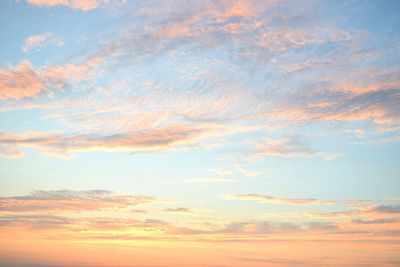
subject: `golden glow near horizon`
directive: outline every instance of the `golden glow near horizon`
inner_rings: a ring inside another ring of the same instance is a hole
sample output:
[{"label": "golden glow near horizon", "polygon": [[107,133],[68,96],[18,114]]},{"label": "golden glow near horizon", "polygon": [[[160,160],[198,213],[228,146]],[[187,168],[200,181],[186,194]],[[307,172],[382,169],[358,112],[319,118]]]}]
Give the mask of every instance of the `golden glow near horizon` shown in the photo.
[{"label": "golden glow near horizon", "polygon": [[158,266],[233,266],[400,266],[400,261],[400,108],[400,1],[283,1],[229,0],[212,1],[41,0],[0,1],[1,40],[0,63],[0,266]]}]

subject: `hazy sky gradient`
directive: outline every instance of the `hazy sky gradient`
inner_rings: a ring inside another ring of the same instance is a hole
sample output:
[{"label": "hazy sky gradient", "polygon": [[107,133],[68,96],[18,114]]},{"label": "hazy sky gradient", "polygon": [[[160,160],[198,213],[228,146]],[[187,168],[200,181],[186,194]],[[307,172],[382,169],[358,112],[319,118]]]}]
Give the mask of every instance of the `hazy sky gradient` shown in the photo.
[{"label": "hazy sky gradient", "polygon": [[396,266],[400,264],[400,203],[400,1],[211,1],[5,0],[0,5],[0,265],[13,266],[249,266],[355,266],[366,264],[373,266]]}]

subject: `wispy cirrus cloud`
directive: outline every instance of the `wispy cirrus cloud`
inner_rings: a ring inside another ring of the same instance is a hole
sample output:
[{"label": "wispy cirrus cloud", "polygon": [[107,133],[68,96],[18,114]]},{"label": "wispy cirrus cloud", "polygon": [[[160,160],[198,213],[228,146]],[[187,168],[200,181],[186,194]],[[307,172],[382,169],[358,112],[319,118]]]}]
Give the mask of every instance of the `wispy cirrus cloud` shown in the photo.
[{"label": "wispy cirrus cloud", "polygon": [[66,135],[51,133],[26,133],[20,134],[4,133],[0,133],[0,151],[3,157],[19,157],[23,155],[19,148],[32,147],[40,149],[46,153],[66,157],[71,156],[71,153],[87,151],[126,151],[135,152],[158,151],[163,151],[172,149],[181,145],[189,144],[205,136],[234,133],[238,131],[246,131],[246,127],[241,127],[206,124],[207,125],[195,125],[194,124],[176,124],[161,126],[154,129],[147,129],[140,131],[101,136],[94,134]]},{"label": "wispy cirrus cloud", "polygon": [[203,217],[207,215],[207,211],[205,210],[195,209],[184,207],[180,207],[176,208],[168,208],[161,211],[164,213],[175,215],[191,216],[196,217]]},{"label": "wispy cirrus cloud", "polygon": [[[366,225],[383,224],[391,224],[398,223],[400,218],[400,206],[394,205],[371,204],[369,205],[357,206],[353,206],[352,209],[346,211],[328,212],[323,213],[319,212],[307,212],[304,214],[312,218],[328,219],[335,220],[344,220],[348,222],[348,224],[362,224]],[[346,203],[345,201],[341,201],[337,203]]]},{"label": "wispy cirrus cloud", "polygon": [[242,166],[237,162],[235,162],[235,167],[237,171],[248,177],[253,177],[258,176],[262,173],[256,171],[245,168]]},{"label": "wispy cirrus cloud", "polygon": [[336,152],[328,152],[318,151],[312,148],[311,145],[298,135],[294,135],[281,138],[277,139],[267,138],[262,141],[257,143],[255,149],[252,153],[257,156],[274,157],[314,157],[318,156],[323,157],[328,160],[336,159],[338,157],[342,155],[342,153]]},{"label": "wispy cirrus cloud", "polygon": [[231,171],[225,168],[219,167],[211,169],[209,171],[215,174],[222,176],[227,176],[231,175]]},{"label": "wispy cirrus cloud", "polygon": [[221,178],[193,178],[191,179],[185,179],[181,181],[182,183],[195,184],[200,184],[217,183],[235,183],[239,181],[235,179]]},{"label": "wispy cirrus cloud", "polygon": [[[35,96],[42,101],[33,100],[24,107],[46,109],[46,118],[67,124],[71,131],[79,131],[84,128],[103,132],[112,131],[123,134],[130,128],[139,129],[144,123],[153,126],[166,121],[184,119],[197,123],[234,121],[281,125],[282,127],[304,123],[327,123],[365,121],[377,124],[392,124],[399,121],[399,114],[396,107],[398,87],[396,80],[397,69],[391,66],[383,71],[367,64],[352,65],[353,70],[347,70],[349,58],[358,62],[375,60],[376,55],[385,54],[378,46],[373,54],[365,54],[364,44],[369,35],[364,32],[353,29],[342,29],[329,25],[319,26],[306,20],[304,24],[294,25],[292,19],[309,16],[308,9],[302,8],[281,13],[284,4],[274,1],[259,2],[255,1],[229,2],[218,4],[207,2],[189,4],[161,3],[163,12],[144,4],[136,4],[132,17],[148,18],[146,26],[139,22],[133,26],[124,26],[109,39],[92,50],[102,61],[95,63],[87,59],[82,60],[82,64],[66,63],[38,68],[24,66],[25,76],[17,73],[23,71],[18,69],[2,70],[4,79],[0,79],[0,99],[26,100]],[[297,136],[287,136],[276,140],[266,139],[257,148],[257,153],[262,156],[287,157],[322,157],[326,159],[334,159],[340,156],[341,152],[319,151]],[[118,69],[118,76],[115,80],[123,81],[132,76],[135,66],[144,65],[151,67],[155,59],[159,59],[166,64],[158,64],[159,72],[148,77],[140,72],[136,78],[143,78],[142,84],[137,81],[122,84],[110,81],[106,84],[98,79],[89,79],[95,90],[83,90],[84,97],[79,93],[66,100],[45,99],[41,92],[55,92],[54,88],[64,88],[66,84],[79,88],[79,81],[88,80],[98,64],[102,64],[102,80],[112,79]],[[300,53],[312,47],[306,59]],[[12,102],[9,109],[19,107]],[[168,79],[162,79],[166,73],[170,74]],[[33,82],[21,83],[30,78]],[[184,55],[185,62],[178,60]],[[214,59],[215,52],[221,56]],[[326,50],[335,50],[334,55]],[[22,77],[17,84],[17,75]],[[64,5],[56,2],[50,5]],[[202,61],[197,60],[201,53]],[[66,4],[73,6],[72,1]],[[312,2],[306,5],[312,7]]]},{"label": "wispy cirrus cloud", "polygon": [[358,209],[364,212],[382,214],[400,214],[400,206],[398,205],[370,205],[366,206],[359,206]]},{"label": "wispy cirrus cloud", "polygon": [[234,194],[236,195],[231,195],[226,197],[227,199],[238,200],[255,201],[263,203],[277,204],[290,205],[319,205],[333,204],[337,203],[334,201],[330,201],[314,199],[296,198],[276,197],[267,195],[253,194]]}]

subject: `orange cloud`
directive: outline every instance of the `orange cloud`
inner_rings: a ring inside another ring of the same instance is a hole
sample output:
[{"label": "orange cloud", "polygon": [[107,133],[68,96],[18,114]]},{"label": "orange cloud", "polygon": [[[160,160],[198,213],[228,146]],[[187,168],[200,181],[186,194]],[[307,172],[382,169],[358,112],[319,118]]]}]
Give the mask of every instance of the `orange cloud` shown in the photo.
[{"label": "orange cloud", "polygon": [[[165,127],[136,133],[120,134],[109,136],[96,136],[84,135],[66,136],[54,134],[30,133],[19,134],[15,135],[4,133],[0,134],[0,151],[16,151],[15,149],[21,147],[38,147],[46,150],[50,153],[67,154],[71,152],[97,150],[118,150],[139,151],[164,150],[189,141],[197,137],[207,129],[182,125],[172,125]],[[6,154],[2,156],[8,156]]]},{"label": "orange cloud", "polygon": [[200,138],[215,135],[230,134],[242,131],[249,131],[252,127],[213,125],[172,124],[156,128],[102,136],[95,134],[67,135],[65,134],[28,132],[28,133],[15,134],[0,132],[0,152],[2,156],[11,158],[15,157],[22,156],[20,148],[29,147],[34,147],[39,149],[50,155],[56,155],[64,157],[69,157],[73,152],[96,151],[126,151],[135,152],[158,151],[163,151],[172,149],[176,147],[192,143]]},{"label": "orange cloud", "polygon": [[102,57],[98,56],[94,56],[88,58],[83,64],[77,65],[73,64],[55,65],[48,65],[41,69],[33,67],[29,61],[25,60],[13,68],[12,67],[8,70],[0,69],[0,100],[11,99],[20,99],[34,97],[45,91],[49,91],[55,89],[63,89],[66,84],[89,79],[94,74],[93,70],[102,63]]},{"label": "orange cloud", "polygon": [[145,196],[118,195],[110,191],[102,190],[79,191],[61,190],[56,191],[37,191],[28,196],[14,197],[4,197],[0,198],[0,212],[31,212],[69,212],[90,211],[113,210],[127,210],[130,206],[134,206],[141,204],[148,203],[155,200],[154,198]]},{"label": "orange cloud", "polygon": [[206,211],[202,210],[194,209],[184,207],[180,207],[178,208],[168,208],[163,210],[164,213],[182,215],[186,216],[201,217],[206,215]]},{"label": "orange cloud", "polygon": [[45,89],[45,86],[40,75],[31,65],[28,61],[23,61],[12,70],[7,71],[0,68],[0,100],[5,99],[19,99],[28,97],[32,97],[37,95]]}]

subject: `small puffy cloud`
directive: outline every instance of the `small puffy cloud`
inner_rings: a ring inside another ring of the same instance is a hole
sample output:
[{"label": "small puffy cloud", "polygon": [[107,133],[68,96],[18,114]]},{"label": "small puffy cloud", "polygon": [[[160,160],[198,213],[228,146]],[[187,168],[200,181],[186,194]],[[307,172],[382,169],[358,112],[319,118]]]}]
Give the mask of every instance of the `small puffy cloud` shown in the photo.
[{"label": "small puffy cloud", "polygon": [[14,67],[10,65],[8,69],[0,69],[0,100],[14,99],[19,100],[25,98],[30,98],[35,97],[45,91],[49,92],[56,89],[63,89],[68,84],[89,79],[93,76],[94,72],[93,70],[101,63],[102,59],[99,57],[91,57],[83,63],[78,65],[73,64],[55,65],[48,65],[42,68],[35,68],[27,59]]},{"label": "small puffy cloud", "polygon": [[22,51],[26,53],[28,53],[34,51],[38,51],[45,47],[49,46],[50,45],[57,46],[59,47],[64,45],[64,44],[63,40],[56,38],[54,38],[52,33],[51,32],[47,32],[45,33],[36,35],[32,35],[26,38],[22,47]]},{"label": "small puffy cloud", "polygon": [[4,70],[0,68],[0,100],[7,99],[18,99],[36,96],[44,90],[45,86],[41,76],[39,72],[33,68],[29,61],[23,61],[18,65],[14,67],[16,68],[9,70]]}]

